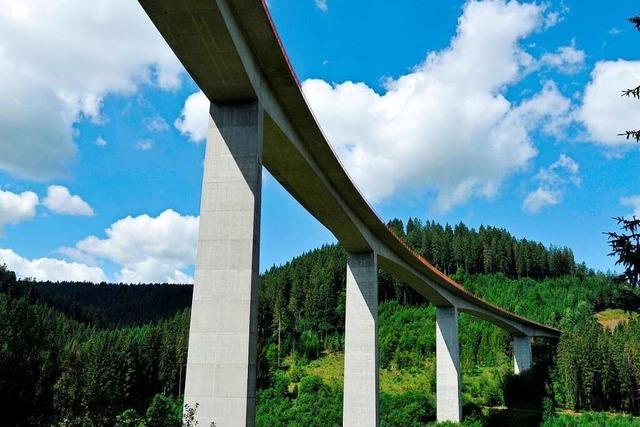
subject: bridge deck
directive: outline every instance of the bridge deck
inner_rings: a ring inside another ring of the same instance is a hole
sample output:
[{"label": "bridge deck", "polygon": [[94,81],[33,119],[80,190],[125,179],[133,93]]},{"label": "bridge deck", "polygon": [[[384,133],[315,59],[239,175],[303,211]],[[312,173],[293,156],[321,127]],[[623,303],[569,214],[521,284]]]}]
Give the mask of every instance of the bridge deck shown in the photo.
[{"label": "bridge deck", "polygon": [[219,103],[260,100],[265,110],[263,164],[282,185],[316,218],[331,231],[349,252],[376,251],[380,257],[380,265],[408,283],[437,306],[456,305],[459,309],[494,323],[517,335],[556,337],[560,335],[559,330],[521,317],[476,297],[411,250],[380,219],[358,190],[333,151],[309,107],[264,3],[256,0],[139,0],[142,6],[195,81],[212,102]]}]

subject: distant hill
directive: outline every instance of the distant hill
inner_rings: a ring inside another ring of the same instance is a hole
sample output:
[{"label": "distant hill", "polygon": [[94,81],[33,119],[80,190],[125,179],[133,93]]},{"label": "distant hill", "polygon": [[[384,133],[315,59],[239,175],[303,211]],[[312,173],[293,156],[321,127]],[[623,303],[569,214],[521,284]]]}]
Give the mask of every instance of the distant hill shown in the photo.
[{"label": "distant hill", "polygon": [[193,285],[153,284],[125,285],[121,284],[97,284],[78,282],[49,282],[17,281],[12,292],[16,295],[23,295],[31,301],[45,304],[63,313],[71,319],[103,328],[122,326],[133,326],[168,318],[174,316],[178,311],[190,308],[193,289]]}]

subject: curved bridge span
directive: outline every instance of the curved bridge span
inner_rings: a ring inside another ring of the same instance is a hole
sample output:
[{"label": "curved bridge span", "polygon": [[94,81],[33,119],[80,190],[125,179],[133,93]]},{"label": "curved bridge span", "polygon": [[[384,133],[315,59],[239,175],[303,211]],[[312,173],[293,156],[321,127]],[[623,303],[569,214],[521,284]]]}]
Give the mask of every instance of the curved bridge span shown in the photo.
[{"label": "curved bridge span", "polygon": [[215,421],[217,426],[254,426],[255,413],[256,325],[262,170],[263,166],[317,219],[332,232],[349,253],[347,277],[347,302],[345,330],[344,426],[374,426],[378,424],[377,297],[377,265],[395,275],[437,306],[437,420],[461,420],[459,350],[457,318],[458,310],[494,323],[514,336],[514,370],[518,373],[531,367],[531,337],[558,338],[560,331],[508,312],[477,297],[428,263],[402,242],[375,213],[353,183],[326,140],[305,99],[265,5],[259,0],[139,0],[147,14],[211,103],[202,193],[200,226],[188,354],[185,403],[199,405],[197,416],[201,426]]}]

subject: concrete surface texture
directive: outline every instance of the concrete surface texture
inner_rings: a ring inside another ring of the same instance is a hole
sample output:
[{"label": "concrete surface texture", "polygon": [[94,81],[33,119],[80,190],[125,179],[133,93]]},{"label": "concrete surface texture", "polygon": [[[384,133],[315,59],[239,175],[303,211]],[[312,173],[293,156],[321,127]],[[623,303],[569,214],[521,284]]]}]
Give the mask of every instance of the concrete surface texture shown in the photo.
[{"label": "concrete surface texture", "polygon": [[254,426],[255,412],[257,301],[261,193],[262,173],[261,156],[263,132],[263,113],[257,102],[226,104],[212,104],[205,161],[193,302],[191,314],[185,395],[185,402],[191,406],[200,404],[196,414],[199,425],[208,426],[213,421],[219,426]]},{"label": "concrete surface texture", "polygon": [[209,99],[218,102],[257,101],[264,110],[264,139],[263,164],[280,183],[317,219],[331,231],[345,248],[352,253],[376,252],[380,265],[402,279],[437,306],[456,306],[459,310],[487,320],[517,335],[559,337],[557,329],[528,320],[486,302],[472,294],[413,252],[384,224],[357,189],[331,148],[308,106],[294,72],[291,68],[264,3],[259,0],[214,0],[204,2],[200,0],[139,0],[141,5],[190,74]]},{"label": "concrete surface texture", "polygon": [[436,315],[436,380],[437,422],[447,421],[458,422],[462,420],[461,401],[460,362],[458,328],[458,314],[456,307],[437,308]]},{"label": "concrete surface texture", "polygon": [[[371,290],[376,282],[371,273],[378,264],[438,307],[437,322],[437,402],[438,420],[460,421],[460,383],[457,312],[464,312],[493,323],[516,336],[559,338],[560,331],[514,314],[478,298],[416,254],[397,237],[377,215],[357,189],[331,148],[308,106],[264,3],[259,0],[138,0],[144,9],[191,76],[213,104],[205,164],[198,248],[186,384],[186,403],[199,402],[199,425],[210,425],[210,417],[219,427],[253,425],[255,401],[255,348],[256,292],[258,273],[261,168],[263,164],[279,182],[306,210],[331,231],[344,248],[350,253],[346,328],[345,381],[345,425],[375,425],[378,419],[376,346],[375,327],[377,316]],[[531,364],[530,348],[514,338],[514,362],[518,371]]]},{"label": "concrete surface texture", "polygon": [[524,372],[532,367],[532,353],[531,338],[527,336],[513,336],[513,348],[514,370],[514,374],[519,374]]},{"label": "concrete surface texture", "polygon": [[343,423],[344,427],[377,426],[379,422],[378,392],[379,370],[377,339],[378,301],[377,258],[374,253],[363,253],[361,254],[349,254],[347,265],[346,288],[345,351],[343,415]]}]

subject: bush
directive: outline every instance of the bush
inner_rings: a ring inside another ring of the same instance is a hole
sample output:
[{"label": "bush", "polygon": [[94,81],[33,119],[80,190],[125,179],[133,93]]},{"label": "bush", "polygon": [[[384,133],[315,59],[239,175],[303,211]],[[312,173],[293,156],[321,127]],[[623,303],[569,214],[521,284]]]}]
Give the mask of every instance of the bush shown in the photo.
[{"label": "bush", "polygon": [[302,356],[309,360],[315,360],[319,356],[321,349],[321,345],[320,340],[317,333],[313,331],[308,330],[303,332],[300,338],[300,349]]},{"label": "bush", "polygon": [[435,420],[435,403],[432,397],[418,391],[411,391],[401,394],[390,394],[382,393],[380,397],[381,422],[381,426],[385,427],[417,427],[425,425],[428,422]]},{"label": "bush", "polygon": [[153,399],[146,413],[146,427],[181,427],[182,423],[181,416],[181,409],[179,404],[173,399],[163,394],[157,394]]},{"label": "bush", "polygon": [[139,416],[135,410],[131,409],[127,409],[121,414],[116,417],[115,423],[114,427],[144,427],[144,423],[143,419]]}]

